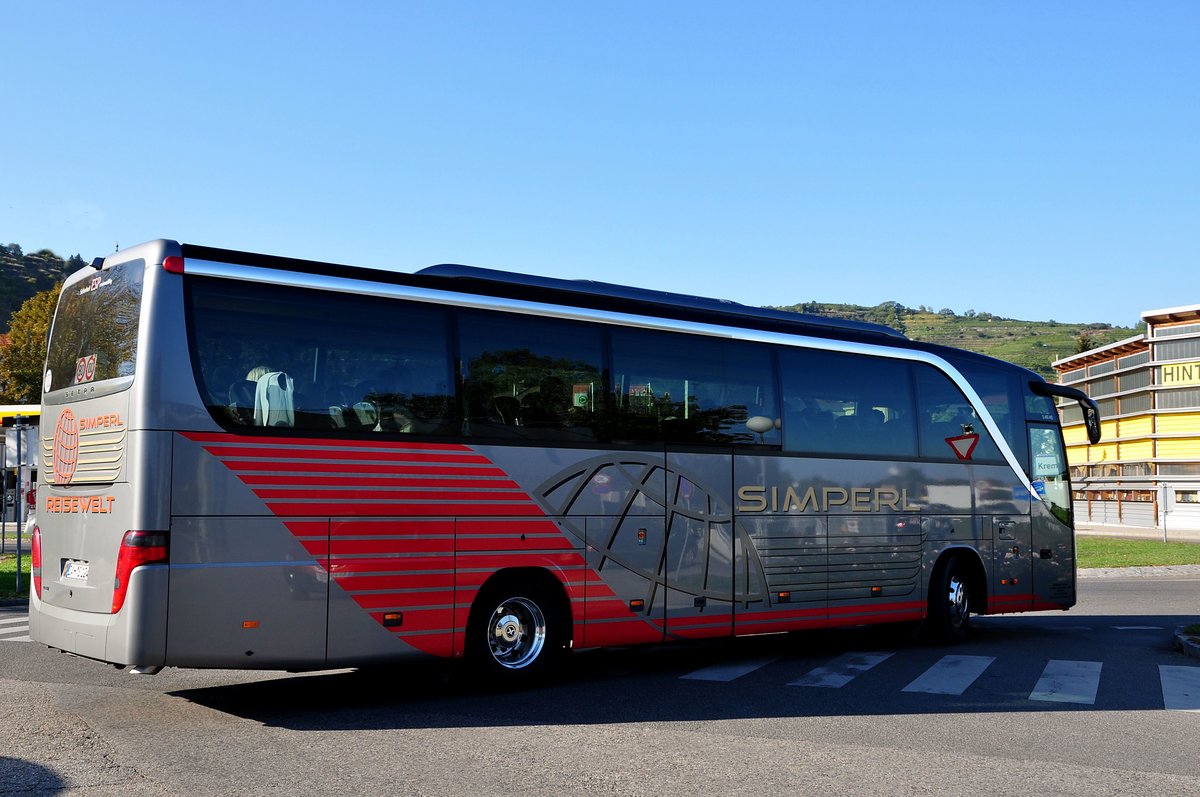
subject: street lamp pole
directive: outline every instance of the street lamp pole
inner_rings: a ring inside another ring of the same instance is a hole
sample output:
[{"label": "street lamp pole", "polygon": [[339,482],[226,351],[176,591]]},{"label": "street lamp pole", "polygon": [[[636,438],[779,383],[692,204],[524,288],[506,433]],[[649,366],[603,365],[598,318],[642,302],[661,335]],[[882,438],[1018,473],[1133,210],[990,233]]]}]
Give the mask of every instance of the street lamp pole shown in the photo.
[{"label": "street lamp pole", "polygon": [[28,416],[16,415],[13,419],[13,426],[17,436],[17,460],[16,464],[17,474],[16,482],[17,494],[14,502],[17,525],[16,548],[16,574],[15,589],[19,595],[21,588],[23,510],[25,499],[22,489],[23,459],[22,448],[24,433],[29,427],[26,423]]}]

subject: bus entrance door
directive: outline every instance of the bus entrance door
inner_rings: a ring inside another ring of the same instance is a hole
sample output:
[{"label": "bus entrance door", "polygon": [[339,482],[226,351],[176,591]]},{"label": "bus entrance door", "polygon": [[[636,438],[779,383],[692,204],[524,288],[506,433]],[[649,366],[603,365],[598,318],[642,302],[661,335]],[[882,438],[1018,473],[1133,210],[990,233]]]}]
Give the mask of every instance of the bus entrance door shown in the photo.
[{"label": "bus entrance door", "polygon": [[666,583],[666,630],[668,638],[690,639],[731,636],[733,632],[733,522],[730,495],[733,456],[668,452],[667,484],[666,489],[667,541],[664,564]]},{"label": "bus entrance door", "polygon": [[990,613],[1029,611],[1032,607],[1033,592],[1032,573],[1032,544],[1030,519],[1026,516],[992,516],[994,551],[993,578],[991,589],[992,596]]}]

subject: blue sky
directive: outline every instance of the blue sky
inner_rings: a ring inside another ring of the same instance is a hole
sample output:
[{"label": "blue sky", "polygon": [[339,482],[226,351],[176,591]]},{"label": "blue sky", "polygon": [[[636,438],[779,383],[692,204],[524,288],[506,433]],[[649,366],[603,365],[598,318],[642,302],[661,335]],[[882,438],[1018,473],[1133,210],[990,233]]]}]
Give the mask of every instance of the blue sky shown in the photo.
[{"label": "blue sky", "polygon": [[1,2],[0,239],[88,259],[154,237],[407,271],[449,261],[568,278],[588,278],[719,297],[756,305],[820,301],[975,309],[1015,318],[1134,324],[1142,310],[1200,303],[1200,4],[1189,2],[900,2],[310,3],[304,2],[90,3]]}]

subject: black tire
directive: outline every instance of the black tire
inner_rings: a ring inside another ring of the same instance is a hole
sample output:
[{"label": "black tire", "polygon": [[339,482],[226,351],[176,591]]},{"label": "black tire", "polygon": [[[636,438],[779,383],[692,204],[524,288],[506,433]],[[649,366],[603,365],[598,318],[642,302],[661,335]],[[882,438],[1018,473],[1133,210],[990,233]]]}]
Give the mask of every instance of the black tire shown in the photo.
[{"label": "black tire", "polygon": [[506,685],[527,685],[538,679],[548,677],[560,664],[567,643],[562,598],[545,586],[507,580],[485,588],[475,601],[467,631],[466,655],[469,662],[478,673],[491,682]]},{"label": "black tire", "polygon": [[940,564],[930,585],[929,602],[929,613],[926,623],[926,637],[936,644],[958,644],[966,639],[970,630],[970,616],[972,603],[971,584],[966,567],[961,557],[952,554]]}]

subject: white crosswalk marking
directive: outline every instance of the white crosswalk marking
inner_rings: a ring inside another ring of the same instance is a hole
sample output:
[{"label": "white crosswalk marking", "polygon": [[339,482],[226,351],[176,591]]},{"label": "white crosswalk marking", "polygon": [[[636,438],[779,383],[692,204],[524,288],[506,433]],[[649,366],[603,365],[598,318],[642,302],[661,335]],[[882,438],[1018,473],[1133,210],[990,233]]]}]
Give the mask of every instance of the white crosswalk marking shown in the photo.
[{"label": "white crosswalk marking", "polygon": [[1159,669],[1164,709],[1193,712],[1200,712],[1200,667],[1188,666],[1160,665]]},{"label": "white crosswalk marking", "polygon": [[680,677],[683,679],[708,681],[728,682],[755,671],[778,660],[778,657],[769,657],[706,667]]},{"label": "white crosswalk marking", "polygon": [[1058,660],[1050,660],[1029,697],[1032,701],[1061,702],[1092,705],[1096,699],[1102,666],[1101,662]]},{"label": "white crosswalk marking", "polygon": [[814,669],[801,679],[789,683],[790,686],[802,686],[832,688],[841,688],[858,676],[891,657],[894,653],[871,653],[848,653],[837,657],[824,666]]},{"label": "white crosswalk marking", "polygon": [[921,675],[906,686],[902,691],[936,694],[961,695],[995,661],[995,657],[960,655],[947,655]]},{"label": "white crosswalk marking", "polygon": [[[964,695],[1000,657],[971,655],[944,655],[904,687],[885,673],[860,679],[876,689],[881,685],[904,692],[958,697]],[[1103,662],[1052,659],[1047,662],[1028,698],[1033,701],[1097,705]],[[836,689],[850,686],[854,681],[898,653],[893,652],[847,652],[808,672],[787,685]],[[1200,666],[1177,666],[1159,665],[1159,674],[1164,709],[1200,714]],[[714,682],[730,682],[787,658],[775,656],[722,662],[677,676],[686,680]],[[1005,689],[1028,689],[1030,684],[1026,674],[1019,675],[1004,667],[996,677],[1009,679],[1003,683]],[[1153,681],[1147,681],[1146,686],[1154,690]]]},{"label": "white crosswalk marking", "polygon": [[31,641],[29,636],[28,615],[20,615],[18,616],[4,616],[0,621],[0,642],[20,642]]}]

